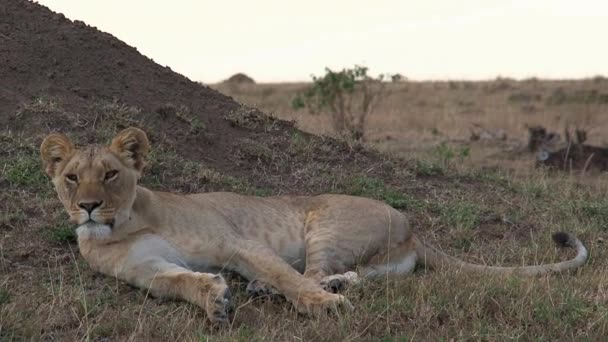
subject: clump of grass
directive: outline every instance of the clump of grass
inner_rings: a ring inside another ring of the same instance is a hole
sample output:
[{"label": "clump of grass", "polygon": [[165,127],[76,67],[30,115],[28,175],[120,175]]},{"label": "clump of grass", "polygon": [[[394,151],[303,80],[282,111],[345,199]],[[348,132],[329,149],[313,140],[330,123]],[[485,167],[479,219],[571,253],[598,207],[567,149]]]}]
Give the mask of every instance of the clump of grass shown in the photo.
[{"label": "clump of grass", "polygon": [[450,166],[455,159],[461,162],[465,159],[470,156],[470,148],[467,146],[449,146],[447,143],[443,142],[434,149],[435,156],[439,159],[439,163],[445,168]]},{"label": "clump of grass", "polygon": [[210,169],[203,168],[198,171],[198,176],[217,187],[221,188],[223,190],[236,192],[241,194],[245,194],[259,196],[268,196],[271,194],[271,190],[256,188],[245,181],[231,176],[226,175]]},{"label": "clump of grass", "polygon": [[441,208],[441,216],[443,221],[449,226],[458,230],[469,231],[476,227],[480,221],[480,216],[483,211],[477,204],[468,202],[459,202],[442,207]]},{"label": "clump of grass", "polygon": [[16,114],[19,115],[23,112],[27,111],[32,112],[46,114],[60,111],[61,107],[58,99],[54,97],[48,96],[39,96],[34,98],[31,102],[24,104],[21,111]]},{"label": "clump of grass", "polygon": [[3,152],[8,154],[0,163],[0,179],[5,179],[10,187],[24,189],[28,189],[47,196],[52,190],[47,176],[45,175],[38,151],[37,146],[33,145],[32,139],[22,136],[18,136],[4,131],[0,136],[0,148]]},{"label": "clump of grass", "polygon": [[190,134],[197,134],[204,133],[206,129],[206,125],[205,125],[199,120],[194,116],[190,108],[186,106],[181,105],[175,113],[178,118],[190,125]]},{"label": "clump of grass", "polygon": [[602,199],[596,200],[589,200],[580,202],[580,207],[581,219],[590,221],[596,225],[604,230],[608,230],[608,200]]},{"label": "clump of grass", "polygon": [[261,162],[272,162],[274,158],[273,150],[264,143],[252,140],[246,140],[241,144],[240,150],[248,160],[249,159],[257,160]]},{"label": "clump of grass", "polygon": [[315,150],[317,146],[316,142],[310,139],[300,132],[296,131],[290,135],[291,137],[287,151],[292,155],[297,155],[305,157],[309,157]]},{"label": "clump of grass", "polygon": [[6,289],[0,289],[0,306],[4,305],[10,302],[11,296],[8,290]]},{"label": "clump of grass", "polygon": [[278,121],[273,117],[266,115],[255,109],[244,106],[242,106],[237,109],[230,112],[223,118],[236,127],[240,127],[253,130],[257,129],[261,129],[267,132],[278,130]]},{"label": "clump of grass", "polygon": [[76,242],[77,238],[75,230],[73,226],[67,222],[63,221],[49,232],[52,240],[56,242],[63,243],[72,243]]},{"label": "clump of grass", "polygon": [[426,161],[422,160],[417,160],[413,168],[414,175],[425,177],[439,176],[444,174],[444,168],[440,165]]},{"label": "clump of grass", "polygon": [[186,123],[190,126],[190,134],[196,135],[205,133],[207,129],[206,125],[199,120],[192,112],[191,108],[185,105],[176,106],[172,104],[167,104],[160,107],[155,111],[162,116],[160,117],[170,116],[174,116]]},{"label": "clump of grass", "polygon": [[107,101],[97,102],[92,105],[92,109],[99,114],[91,124],[91,125],[95,129],[97,140],[101,142],[104,141],[109,141],[122,129],[133,126],[140,127],[144,127],[142,113],[141,109],[135,106],[125,104],[117,100]]}]

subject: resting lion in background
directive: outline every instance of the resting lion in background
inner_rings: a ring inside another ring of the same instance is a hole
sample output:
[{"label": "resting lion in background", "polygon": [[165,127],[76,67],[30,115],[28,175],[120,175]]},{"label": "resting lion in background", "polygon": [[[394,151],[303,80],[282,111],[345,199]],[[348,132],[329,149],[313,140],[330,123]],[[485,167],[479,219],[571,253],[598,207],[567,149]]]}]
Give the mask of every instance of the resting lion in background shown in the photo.
[{"label": "resting lion in background", "polygon": [[449,256],[423,243],[411,230],[405,215],[384,203],[367,198],[339,195],[299,196],[262,198],[223,192],[183,195],[148,190],[138,184],[150,146],[145,133],[138,128],[129,128],[120,132],[108,146],[91,145],[77,149],[65,135],[55,134],[47,135],[40,148],[45,171],[51,177],[59,198],[77,229],[80,252],[94,270],[149,290],[153,296],[179,298],[196,304],[205,309],[211,322],[226,322],[230,306],[230,292],[223,277],[216,272],[224,269],[235,271],[258,285],[249,288],[254,292],[273,288],[284,296],[301,312],[314,312],[352,306],[344,296],[333,292],[363,277],[372,277],[389,273],[406,274],[412,272],[417,262],[433,267],[447,266],[467,271],[532,275],[577,268],[587,260],[588,252],[579,240],[565,232],[554,235],[555,242],[577,249],[577,256],[571,260],[552,264],[522,267],[496,267],[471,264]]}]

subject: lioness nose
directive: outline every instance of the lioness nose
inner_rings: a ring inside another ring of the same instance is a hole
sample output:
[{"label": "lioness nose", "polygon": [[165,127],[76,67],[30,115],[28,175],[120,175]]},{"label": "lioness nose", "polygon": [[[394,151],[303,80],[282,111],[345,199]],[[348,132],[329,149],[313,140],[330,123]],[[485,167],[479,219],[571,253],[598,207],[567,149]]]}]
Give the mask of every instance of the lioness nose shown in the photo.
[{"label": "lioness nose", "polygon": [[78,206],[84,209],[89,213],[90,213],[95,209],[99,207],[104,202],[100,201],[98,202],[81,202],[77,205],[80,205]]}]

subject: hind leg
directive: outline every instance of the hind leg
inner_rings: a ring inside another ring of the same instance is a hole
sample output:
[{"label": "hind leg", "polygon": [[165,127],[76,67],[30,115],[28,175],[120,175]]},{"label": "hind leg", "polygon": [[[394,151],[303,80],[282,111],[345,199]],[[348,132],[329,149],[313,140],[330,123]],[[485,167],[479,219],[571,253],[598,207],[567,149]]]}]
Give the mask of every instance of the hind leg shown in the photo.
[{"label": "hind leg", "polygon": [[[364,278],[372,278],[389,274],[405,275],[413,272],[415,268],[417,260],[417,255],[412,242],[408,240],[402,244],[390,250],[385,254],[376,256],[367,264],[360,269],[360,275]],[[338,293],[343,291],[351,285],[358,284],[361,280],[360,276],[355,272],[350,271],[343,274],[337,274],[326,276],[321,279],[320,284],[327,292]]]},{"label": "hind leg", "polygon": [[361,275],[366,278],[371,278],[391,274],[404,275],[412,273],[414,271],[418,257],[415,248],[415,243],[413,238],[410,238],[394,248],[391,249],[386,253],[374,256],[370,262],[361,269]]},{"label": "hind leg", "polygon": [[360,279],[359,275],[353,271],[358,264],[363,266],[361,276],[390,272],[403,273],[411,272],[415,266],[416,258],[413,241],[405,217],[400,213],[389,207],[383,205],[375,215],[369,215],[364,218],[350,218],[339,221],[332,212],[320,212],[307,222],[305,239],[306,251],[306,265],[304,276],[316,280],[326,291],[334,293],[345,290],[348,286],[358,283]]},{"label": "hind leg", "polygon": [[[346,290],[348,286],[359,282],[359,277],[357,273],[349,270],[353,268],[356,261],[352,252],[345,248],[341,248],[327,232],[320,231],[306,235],[306,265],[304,273],[304,277],[314,280],[317,283],[326,291],[332,293],[338,293]],[[253,280],[248,285],[246,290],[249,297],[258,298],[256,297],[269,298],[273,301],[281,299],[281,294],[275,289],[267,284],[257,280]]]},{"label": "hind leg", "polygon": [[[411,236],[411,232],[405,216],[399,212],[383,203],[363,198],[351,197],[340,197],[338,203],[333,202],[331,206],[322,207],[307,214],[304,227],[305,235],[306,264],[304,272],[304,277],[311,279],[322,286],[327,292],[338,292],[359,281],[358,275],[354,271],[358,264],[363,266],[363,275],[392,271],[403,272],[412,270],[415,264],[415,255],[405,254],[403,246],[408,245]],[[392,265],[386,269],[381,268],[387,263]],[[392,263],[398,260],[402,261],[393,266]]]},{"label": "hind leg", "polygon": [[[333,293],[343,292],[351,285],[358,283],[360,279],[356,272],[347,270],[354,268],[355,260],[346,250],[341,249],[339,245],[330,243],[328,239],[314,235],[306,238],[306,266],[304,276],[313,279],[319,283],[324,290]],[[341,256],[346,254],[346,258]]]},{"label": "hind leg", "polygon": [[[346,272],[346,268],[343,263],[337,261],[341,259],[337,257],[339,251],[327,241],[331,241],[331,239],[325,239],[312,233],[312,236],[306,238],[306,267],[304,273],[305,277],[311,279],[317,283],[327,292],[336,293],[344,291],[350,285],[360,281],[358,276],[354,271]],[[246,290],[249,297],[255,298],[259,297],[264,298],[269,298],[273,301],[281,300],[281,293],[268,284],[257,280],[252,280],[247,286]],[[312,244],[310,241],[317,242]]]},{"label": "hind leg", "polygon": [[354,271],[355,265],[360,261],[361,257],[365,258],[365,246],[367,242],[363,243],[356,241],[356,237],[339,234],[324,227],[322,220],[310,220],[307,225],[307,229],[308,233],[305,237],[306,253],[306,264],[304,276],[317,281],[326,292],[337,293],[345,291],[350,286],[356,284],[360,281],[359,275]]}]

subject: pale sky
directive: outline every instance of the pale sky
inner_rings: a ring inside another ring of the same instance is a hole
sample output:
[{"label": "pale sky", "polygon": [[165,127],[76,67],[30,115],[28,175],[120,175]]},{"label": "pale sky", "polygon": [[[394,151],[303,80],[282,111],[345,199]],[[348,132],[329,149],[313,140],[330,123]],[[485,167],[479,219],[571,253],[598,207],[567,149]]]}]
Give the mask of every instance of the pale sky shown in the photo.
[{"label": "pale sky", "polygon": [[259,82],[300,81],[309,80],[311,74],[321,74],[326,66],[337,69],[360,64],[369,67],[372,73],[400,73],[412,80],[445,79],[490,79],[500,75],[506,77],[577,78],[608,74],[608,0],[403,0],[399,1],[319,0],[294,1],[284,0],[252,0],[230,1],[182,0],[166,1],[146,0],[39,0],[38,2],[73,19],[78,19],[112,34],[162,65],[166,65],[192,79],[209,83],[218,82],[237,72],[244,72]]}]

